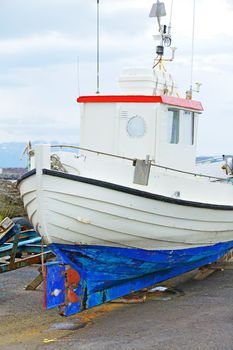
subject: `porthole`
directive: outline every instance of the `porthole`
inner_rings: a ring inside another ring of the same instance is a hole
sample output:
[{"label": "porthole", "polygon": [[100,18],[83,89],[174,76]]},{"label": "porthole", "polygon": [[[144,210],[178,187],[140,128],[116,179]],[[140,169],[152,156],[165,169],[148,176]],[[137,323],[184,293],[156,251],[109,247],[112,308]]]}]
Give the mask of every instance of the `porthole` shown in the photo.
[{"label": "porthole", "polygon": [[127,124],[127,132],[129,136],[134,137],[142,137],[144,136],[146,131],[146,127],[144,119],[140,116],[137,115],[131,118],[130,118]]}]

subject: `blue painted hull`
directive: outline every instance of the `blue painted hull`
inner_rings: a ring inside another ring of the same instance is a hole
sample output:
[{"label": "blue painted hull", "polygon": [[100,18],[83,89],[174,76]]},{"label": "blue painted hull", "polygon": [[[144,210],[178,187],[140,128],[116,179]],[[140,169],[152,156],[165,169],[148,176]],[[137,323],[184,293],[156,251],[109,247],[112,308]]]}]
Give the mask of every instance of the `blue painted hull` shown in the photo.
[{"label": "blue painted hull", "polygon": [[[207,264],[215,262],[233,248],[233,241],[224,243],[220,243],[210,246],[176,250],[156,250],[152,251],[148,250],[97,246],[83,246],[73,245],[51,244],[50,248],[56,255],[63,264],[68,265],[80,275],[80,282],[73,288],[73,292],[77,294],[79,300],[74,303],[70,302],[63,306],[63,314],[68,315],[119,297],[152,285],[192,270]],[[47,303],[47,308],[49,304],[49,297]],[[53,285],[50,289],[55,287]]]}]

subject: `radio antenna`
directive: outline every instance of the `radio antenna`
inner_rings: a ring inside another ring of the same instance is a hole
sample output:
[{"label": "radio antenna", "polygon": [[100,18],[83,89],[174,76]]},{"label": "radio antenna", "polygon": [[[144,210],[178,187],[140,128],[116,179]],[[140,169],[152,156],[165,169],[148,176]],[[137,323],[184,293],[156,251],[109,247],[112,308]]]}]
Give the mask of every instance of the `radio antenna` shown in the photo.
[{"label": "radio antenna", "polygon": [[77,88],[78,96],[80,96],[80,59],[78,55],[77,57]]},{"label": "radio antenna", "polygon": [[172,22],[173,8],[173,0],[171,0],[171,5],[170,14],[170,18],[168,30],[169,34],[171,34],[171,28]]},{"label": "radio antenna", "polygon": [[99,0],[97,0],[97,87],[96,94],[99,94],[100,92],[100,32],[99,9]]},{"label": "radio antenna", "polygon": [[193,4],[193,20],[192,37],[192,42],[191,59],[191,68],[190,85],[190,90],[192,93],[193,85],[193,77],[194,61],[194,50],[195,34],[195,23],[196,7],[196,2],[197,1],[193,0],[194,1]]}]

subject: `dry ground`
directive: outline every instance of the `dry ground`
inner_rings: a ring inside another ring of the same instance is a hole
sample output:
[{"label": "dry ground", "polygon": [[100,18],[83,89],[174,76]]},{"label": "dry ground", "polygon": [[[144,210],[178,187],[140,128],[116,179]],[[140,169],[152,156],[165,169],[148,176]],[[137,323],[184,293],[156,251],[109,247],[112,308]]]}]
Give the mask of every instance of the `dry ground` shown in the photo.
[{"label": "dry ground", "polygon": [[[136,305],[109,304],[72,317],[67,319],[59,316],[56,310],[46,311],[42,310],[43,293],[42,289],[32,292],[25,291],[24,287],[37,273],[36,268],[24,268],[24,269],[0,275],[0,350],[40,350],[44,349],[97,350],[119,349],[156,350],[229,350],[233,349],[233,270],[226,270],[222,272],[216,272],[204,281],[197,281],[191,280],[178,286],[184,293],[166,300],[151,297],[145,303]],[[74,330],[58,330],[69,326]]]}]

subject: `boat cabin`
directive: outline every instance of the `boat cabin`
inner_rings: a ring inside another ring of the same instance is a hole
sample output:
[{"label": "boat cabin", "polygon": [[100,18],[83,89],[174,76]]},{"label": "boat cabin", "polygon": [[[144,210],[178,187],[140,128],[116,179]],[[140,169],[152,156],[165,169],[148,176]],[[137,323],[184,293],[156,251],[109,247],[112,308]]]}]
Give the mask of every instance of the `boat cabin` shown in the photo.
[{"label": "boat cabin", "polygon": [[107,95],[79,96],[78,101],[81,105],[81,119],[80,146],[86,148],[132,158],[146,159],[147,154],[156,164],[188,171],[194,171],[196,152],[198,117],[203,109],[201,103],[190,99],[179,98],[170,75],[165,73],[159,74],[152,69],[142,68],[131,68],[124,70],[119,80],[121,95]]}]

